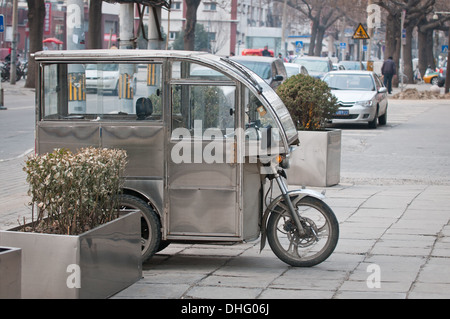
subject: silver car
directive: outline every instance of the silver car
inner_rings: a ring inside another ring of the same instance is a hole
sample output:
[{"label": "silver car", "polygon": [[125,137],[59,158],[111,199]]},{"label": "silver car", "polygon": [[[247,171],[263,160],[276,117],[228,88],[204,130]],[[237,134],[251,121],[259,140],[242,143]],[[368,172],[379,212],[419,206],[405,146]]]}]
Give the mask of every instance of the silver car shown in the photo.
[{"label": "silver car", "polygon": [[293,63],[299,64],[305,66],[308,71],[309,75],[321,79],[328,72],[333,71],[333,66],[331,60],[327,57],[302,56],[295,59]]},{"label": "silver car", "polygon": [[332,119],[332,123],[368,123],[370,128],[376,128],[378,124],[383,125],[387,124],[387,109],[388,105],[387,94],[387,90],[384,86],[379,78],[374,72],[368,71],[356,71],[347,70],[343,71],[336,71],[326,74],[323,79],[331,89],[333,94],[337,97],[340,106],[339,109]]},{"label": "silver car", "polygon": [[283,81],[287,79],[287,73],[282,60],[278,58],[271,57],[251,56],[234,56],[229,59],[236,61],[245,66],[254,72],[259,76],[275,90]]},{"label": "silver car", "polygon": [[294,63],[284,63],[285,68],[287,73],[287,78],[288,78],[294,75],[300,74],[309,75],[309,74],[306,68],[302,65],[301,65]]}]

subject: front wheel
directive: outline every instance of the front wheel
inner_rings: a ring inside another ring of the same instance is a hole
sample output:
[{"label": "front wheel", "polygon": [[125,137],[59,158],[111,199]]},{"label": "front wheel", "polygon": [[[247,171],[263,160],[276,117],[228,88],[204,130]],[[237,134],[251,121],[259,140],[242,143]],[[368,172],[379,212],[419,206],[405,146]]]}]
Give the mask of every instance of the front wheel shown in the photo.
[{"label": "front wheel", "polygon": [[304,230],[303,234],[299,233],[296,226],[289,213],[287,206],[281,202],[269,217],[267,228],[267,239],[272,250],[279,259],[292,266],[299,267],[310,267],[319,264],[328,258],[334,250],[337,244],[339,235],[339,229],[338,222],[333,212],[326,203],[316,198],[307,196],[301,199],[297,202],[293,201],[294,206]]}]

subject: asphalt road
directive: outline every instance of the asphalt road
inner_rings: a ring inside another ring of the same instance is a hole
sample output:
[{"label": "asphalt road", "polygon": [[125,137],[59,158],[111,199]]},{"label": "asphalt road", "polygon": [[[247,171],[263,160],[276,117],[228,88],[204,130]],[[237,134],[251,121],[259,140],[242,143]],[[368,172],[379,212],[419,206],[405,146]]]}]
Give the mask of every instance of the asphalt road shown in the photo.
[{"label": "asphalt road", "polygon": [[380,126],[374,130],[369,129],[364,126],[339,126],[343,129],[342,138],[341,175],[344,181],[357,181],[367,183],[405,183],[450,184],[450,144],[448,140],[449,132],[450,100],[389,100],[388,121],[387,126]]},{"label": "asphalt road", "polygon": [[24,80],[20,80],[14,87],[7,83],[2,83],[4,94],[4,105],[8,110],[0,110],[0,161],[3,161],[18,157],[34,149],[35,104],[34,90],[23,88]]}]

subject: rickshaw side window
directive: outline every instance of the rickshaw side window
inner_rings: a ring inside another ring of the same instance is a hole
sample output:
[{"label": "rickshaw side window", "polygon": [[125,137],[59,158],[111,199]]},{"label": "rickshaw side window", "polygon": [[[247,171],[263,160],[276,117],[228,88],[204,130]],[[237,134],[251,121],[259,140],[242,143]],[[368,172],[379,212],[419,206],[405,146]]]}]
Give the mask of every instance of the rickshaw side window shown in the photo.
[{"label": "rickshaw side window", "polygon": [[140,65],[133,63],[110,63],[62,64],[45,65],[43,71],[43,120],[91,120],[124,121],[137,120],[162,121],[161,64]]},{"label": "rickshaw side window", "polygon": [[[44,118],[50,119],[57,118],[59,116],[63,116],[67,115],[67,102],[63,102],[59,103],[58,97],[65,99],[64,98],[61,93],[62,89],[60,85],[64,83],[58,83],[58,75],[62,70],[66,71],[66,68],[63,68],[59,65],[51,65],[45,66],[43,79],[44,83],[44,110],[43,108]],[[61,108],[62,105],[66,105],[64,109]]]},{"label": "rickshaw side window", "polygon": [[171,86],[172,94],[172,131],[178,128],[185,128],[192,134],[199,133],[203,134],[207,129],[219,129],[223,137],[228,132],[235,130],[235,125],[234,111],[235,107],[235,86],[194,85],[188,84],[177,84]]}]

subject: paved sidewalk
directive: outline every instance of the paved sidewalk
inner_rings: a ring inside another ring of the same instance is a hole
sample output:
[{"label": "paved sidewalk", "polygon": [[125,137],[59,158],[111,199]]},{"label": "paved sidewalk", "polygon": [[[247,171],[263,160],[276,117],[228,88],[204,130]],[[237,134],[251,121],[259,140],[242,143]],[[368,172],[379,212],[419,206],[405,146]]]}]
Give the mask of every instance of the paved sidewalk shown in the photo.
[{"label": "paved sidewalk", "polygon": [[282,263],[267,247],[259,254],[259,241],[232,246],[184,245],[171,245],[143,265],[143,279],[118,294],[113,298],[197,298],[201,299],[218,298],[246,299],[335,298],[450,298],[450,190],[450,186],[404,185],[341,185],[327,189],[327,202],[334,210],[340,223],[340,238],[337,248],[328,260],[313,268],[294,268]]},{"label": "paved sidewalk", "polygon": [[[334,211],[340,223],[340,238],[335,252],[323,264],[310,268],[293,268],[280,261],[267,246],[260,254],[258,241],[230,246],[190,245],[172,244],[143,265],[143,278],[137,283],[117,294],[112,298],[177,298],[193,298],[206,299],[229,298],[233,299],[346,298],[450,298],[450,185],[378,185],[342,184],[326,189],[327,202]],[[24,172],[20,171],[21,160],[0,163],[0,175],[16,182],[6,183],[4,177],[0,182],[3,191],[0,195],[0,229],[7,229],[17,225],[18,218],[29,217],[30,210],[26,206],[28,199]]]}]

